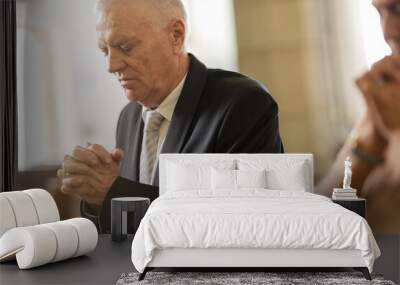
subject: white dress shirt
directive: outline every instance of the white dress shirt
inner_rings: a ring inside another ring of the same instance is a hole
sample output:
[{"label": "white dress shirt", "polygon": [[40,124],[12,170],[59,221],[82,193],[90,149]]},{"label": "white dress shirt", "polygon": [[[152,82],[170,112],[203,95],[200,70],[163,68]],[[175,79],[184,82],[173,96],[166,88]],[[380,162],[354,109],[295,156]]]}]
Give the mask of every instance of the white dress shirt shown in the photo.
[{"label": "white dress shirt", "polygon": [[[186,74],[180,83],[176,87],[164,100],[155,111],[161,114],[165,118],[161,124],[158,135],[159,135],[157,151],[157,160],[167,134],[172,118],[175,107],[180,96],[187,76]],[[142,118],[145,123],[149,108],[143,106],[142,114]]]}]

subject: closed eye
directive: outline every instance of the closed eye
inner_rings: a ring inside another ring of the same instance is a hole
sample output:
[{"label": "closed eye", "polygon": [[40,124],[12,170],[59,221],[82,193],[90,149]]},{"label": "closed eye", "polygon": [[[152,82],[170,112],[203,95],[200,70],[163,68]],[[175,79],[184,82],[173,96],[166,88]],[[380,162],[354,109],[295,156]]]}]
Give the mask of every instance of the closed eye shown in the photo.
[{"label": "closed eye", "polygon": [[132,46],[128,45],[129,46],[124,45],[120,45],[122,46],[119,46],[120,51],[124,53],[125,54],[127,54],[131,52],[132,50]]}]

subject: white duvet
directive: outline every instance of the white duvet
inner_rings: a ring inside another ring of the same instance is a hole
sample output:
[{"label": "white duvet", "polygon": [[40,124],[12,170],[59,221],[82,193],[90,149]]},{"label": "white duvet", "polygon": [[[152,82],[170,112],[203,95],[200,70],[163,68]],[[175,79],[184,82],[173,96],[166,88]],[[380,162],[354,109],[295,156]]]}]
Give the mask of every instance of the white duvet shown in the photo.
[{"label": "white duvet", "polygon": [[177,248],[247,248],[298,249],[359,249],[367,267],[372,271],[374,260],[381,254],[367,222],[360,216],[332,202],[328,198],[305,192],[287,191],[249,190],[221,193],[217,197],[203,193],[200,197],[197,191],[174,192],[165,194],[154,201],[142,221],[134,238],[132,246],[132,261],[136,269],[141,273],[152,258],[155,249]]}]

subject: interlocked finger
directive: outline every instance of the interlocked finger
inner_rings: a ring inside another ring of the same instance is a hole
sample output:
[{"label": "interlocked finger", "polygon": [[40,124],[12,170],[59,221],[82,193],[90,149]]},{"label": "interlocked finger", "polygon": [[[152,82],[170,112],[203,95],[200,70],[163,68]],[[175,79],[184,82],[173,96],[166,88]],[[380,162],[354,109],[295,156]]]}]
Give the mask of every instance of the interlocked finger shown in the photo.
[{"label": "interlocked finger", "polygon": [[63,164],[62,164],[64,172],[62,173],[65,174],[87,174],[89,170],[89,166],[86,164],[78,160],[71,156],[67,155],[64,158]]},{"label": "interlocked finger", "polygon": [[61,184],[71,188],[76,188],[80,187],[84,184],[85,180],[85,177],[83,176],[78,175],[74,175],[63,179]]},{"label": "interlocked finger", "polygon": [[92,152],[97,155],[98,158],[104,163],[108,164],[112,162],[112,158],[110,153],[102,146],[97,144],[92,144],[88,146],[88,150]]},{"label": "interlocked finger", "polygon": [[99,163],[99,159],[95,153],[86,148],[80,146],[76,146],[73,151],[72,156],[72,157],[81,162],[88,165],[93,166],[97,165]]},{"label": "interlocked finger", "polygon": [[63,169],[58,169],[57,172],[57,177],[61,179],[65,178],[70,176],[70,173],[69,173]]}]

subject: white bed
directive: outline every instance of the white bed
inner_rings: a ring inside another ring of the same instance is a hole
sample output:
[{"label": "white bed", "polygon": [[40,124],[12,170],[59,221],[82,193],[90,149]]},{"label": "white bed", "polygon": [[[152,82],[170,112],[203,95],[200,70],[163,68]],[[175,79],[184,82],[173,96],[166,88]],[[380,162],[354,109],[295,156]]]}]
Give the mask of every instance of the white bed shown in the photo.
[{"label": "white bed", "polygon": [[327,198],[313,194],[313,157],[307,154],[164,154],[160,158],[160,197],[153,202],[141,223],[132,243],[132,261],[137,270],[142,273],[141,279],[149,268],[194,267],[235,267],[239,268],[252,267],[351,267],[364,269],[363,273],[367,278],[372,270],[374,260],[381,254],[367,223],[362,217],[332,202]]}]

